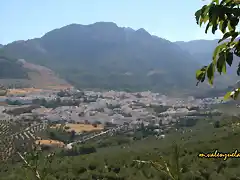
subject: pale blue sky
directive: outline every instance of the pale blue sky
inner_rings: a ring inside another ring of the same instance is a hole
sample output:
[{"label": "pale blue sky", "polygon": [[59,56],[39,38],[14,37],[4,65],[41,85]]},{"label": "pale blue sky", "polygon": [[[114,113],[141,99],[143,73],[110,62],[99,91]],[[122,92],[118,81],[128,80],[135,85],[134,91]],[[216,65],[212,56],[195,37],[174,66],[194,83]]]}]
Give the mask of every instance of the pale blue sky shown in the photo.
[{"label": "pale blue sky", "polygon": [[182,40],[187,41],[195,39],[214,39],[218,38],[220,34],[216,35],[205,35],[204,30],[197,26],[195,22],[194,15],[195,11],[202,6],[204,2],[201,0],[1,0],[0,5],[0,43],[5,44],[17,40],[24,40],[36,37],[40,37],[49,31],[72,23],[89,24],[100,21],[114,22],[121,27],[130,27],[134,29],[144,28],[150,33],[162,37],[171,41],[177,41]]}]

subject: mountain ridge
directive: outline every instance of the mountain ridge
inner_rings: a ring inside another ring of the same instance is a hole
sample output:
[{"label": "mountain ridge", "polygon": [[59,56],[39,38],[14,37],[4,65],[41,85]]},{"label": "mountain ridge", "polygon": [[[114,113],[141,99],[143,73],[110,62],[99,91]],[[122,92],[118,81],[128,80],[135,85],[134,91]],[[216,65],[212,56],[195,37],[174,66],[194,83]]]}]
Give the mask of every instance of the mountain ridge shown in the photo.
[{"label": "mountain ridge", "polygon": [[[4,52],[8,55],[18,58],[22,58],[30,62],[48,67],[58,73],[66,80],[81,88],[131,89],[134,90],[152,90],[160,92],[196,90],[195,71],[201,67],[201,63],[199,63],[191,53],[186,51],[178,44],[150,34],[145,29],[141,28],[137,30],[127,27],[118,27],[117,24],[110,22],[98,22],[89,25],[71,24],[48,32],[41,37],[25,41],[17,41],[8,44],[3,47]],[[201,88],[207,87],[204,83]]]}]

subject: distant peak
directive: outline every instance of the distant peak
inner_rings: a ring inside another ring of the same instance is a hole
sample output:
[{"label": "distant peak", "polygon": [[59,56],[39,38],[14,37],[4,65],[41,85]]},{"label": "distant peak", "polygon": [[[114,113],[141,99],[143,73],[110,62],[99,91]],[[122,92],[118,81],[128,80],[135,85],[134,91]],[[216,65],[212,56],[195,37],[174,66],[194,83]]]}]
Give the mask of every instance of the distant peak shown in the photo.
[{"label": "distant peak", "polygon": [[136,32],[141,34],[144,35],[151,35],[143,28],[141,28],[136,31]]},{"label": "distant peak", "polygon": [[143,28],[141,28],[136,31],[139,32],[147,33],[150,34]]},{"label": "distant peak", "polygon": [[107,22],[101,21],[103,22],[97,22],[89,25],[96,26],[109,26],[118,27],[116,23],[112,22]]}]

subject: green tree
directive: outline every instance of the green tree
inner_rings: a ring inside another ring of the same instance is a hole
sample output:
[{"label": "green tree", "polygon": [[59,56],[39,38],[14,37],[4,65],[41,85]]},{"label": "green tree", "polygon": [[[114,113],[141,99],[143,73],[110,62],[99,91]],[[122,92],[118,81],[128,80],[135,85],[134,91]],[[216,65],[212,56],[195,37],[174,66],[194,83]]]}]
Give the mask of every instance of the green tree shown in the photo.
[{"label": "green tree", "polygon": [[[214,51],[212,61],[208,66],[205,66],[196,72],[196,77],[198,81],[197,86],[199,82],[204,82],[207,75],[209,84],[213,85],[215,71],[221,74],[226,74],[226,69],[227,65],[231,67],[233,63],[235,56],[240,57],[240,40],[237,39],[240,33],[237,29],[239,23],[240,15],[240,0],[212,0],[209,4],[205,5],[195,13],[197,23],[200,27],[204,24],[206,24],[205,34],[211,29],[213,35],[218,29],[223,34],[222,38],[219,40],[219,44]],[[232,99],[237,99],[240,89],[238,86],[237,88],[229,92],[225,95],[225,99],[234,98]],[[237,68],[237,75],[240,76],[240,62]]]},{"label": "green tree", "polygon": [[154,168],[158,171],[162,173],[171,180],[180,180],[184,178],[182,178],[183,172],[184,167],[181,167],[180,162],[180,149],[179,145],[174,142],[172,148],[173,148],[172,157],[170,161],[169,162],[165,161],[161,156],[160,158],[160,162],[155,162],[150,160],[150,161],[135,160],[133,161],[139,164],[148,164]]}]

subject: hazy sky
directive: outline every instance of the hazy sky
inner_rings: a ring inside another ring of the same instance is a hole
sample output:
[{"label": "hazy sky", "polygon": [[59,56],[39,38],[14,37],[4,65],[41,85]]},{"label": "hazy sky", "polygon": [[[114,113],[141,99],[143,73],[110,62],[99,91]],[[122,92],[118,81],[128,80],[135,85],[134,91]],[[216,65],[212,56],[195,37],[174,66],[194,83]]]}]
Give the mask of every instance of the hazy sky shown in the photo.
[{"label": "hazy sky", "polygon": [[187,41],[195,39],[215,39],[221,36],[219,35],[204,34],[204,29],[202,29],[195,23],[194,12],[202,6],[204,2],[201,0],[1,0],[0,5],[0,20],[1,24],[0,29],[0,43],[5,44],[17,40],[24,40],[36,37],[40,37],[49,31],[72,23],[89,24],[100,21],[114,22],[121,27],[130,27],[134,29],[144,28],[150,33],[162,37],[171,41],[177,41],[182,40]]}]

